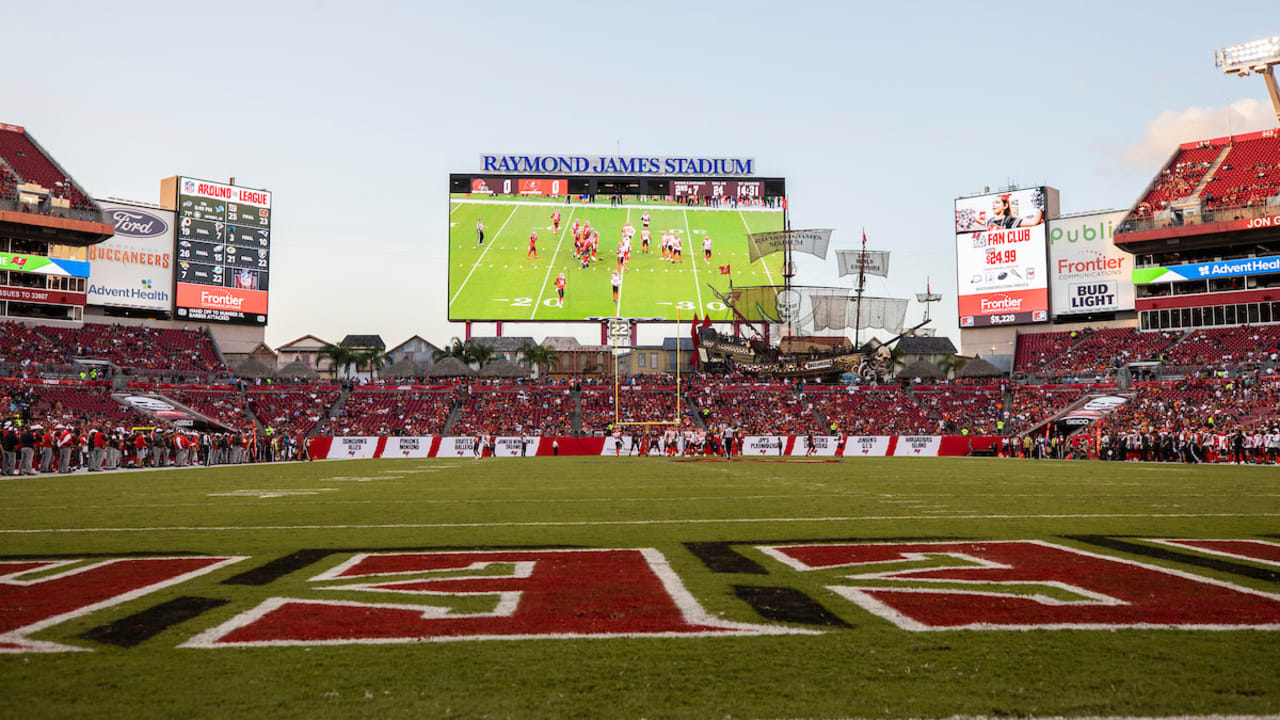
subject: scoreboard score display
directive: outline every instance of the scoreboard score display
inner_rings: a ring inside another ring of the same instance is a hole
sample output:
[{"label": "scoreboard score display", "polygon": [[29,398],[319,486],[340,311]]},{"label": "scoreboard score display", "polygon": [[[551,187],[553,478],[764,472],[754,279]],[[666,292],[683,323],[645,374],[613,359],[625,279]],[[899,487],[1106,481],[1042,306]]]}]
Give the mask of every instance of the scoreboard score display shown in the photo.
[{"label": "scoreboard score display", "polygon": [[175,235],[175,304],[177,317],[198,321],[264,325],[267,321],[271,240],[271,192],[184,177],[178,177],[176,198],[177,228]]},{"label": "scoreboard score display", "polygon": [[471,179],[471,192],[475,194],[493,194],[560,197],[568,194],[568,180],[564,178],[529,178],[507,177],[476,177]]},{"label": "scoreboard score display", "polygon": [[675,198],[691,197],[714,198],[738,198],[757,199],[763,197],[764,183],[759,181],[713,180],[677,180],[671,182],[671,193]]}]

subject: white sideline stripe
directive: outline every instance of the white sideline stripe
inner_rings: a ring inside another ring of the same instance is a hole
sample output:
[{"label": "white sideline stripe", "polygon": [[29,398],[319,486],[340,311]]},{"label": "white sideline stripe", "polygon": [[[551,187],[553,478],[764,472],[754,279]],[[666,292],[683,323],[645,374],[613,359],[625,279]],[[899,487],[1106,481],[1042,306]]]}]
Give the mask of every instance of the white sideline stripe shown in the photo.
[{"label": "white sideline stripe", "polygon": [[544,299],[542,296],[545,292],[547,282],[551,273],[554,271],[556,258],[561,247],[565,236],[569,231],[570,225],[576,208],[573,208],[565,220],[563,228],[557,241],[557,246],[550,261],[546,275],[544,277],[544,281],[538,295],[534,300],[534,305],[531,315],[531,321],[535,318],[536,314]]},{"label": "white sideline stripe", "polygon": [[[707,311],[703,306],[697,267],[697,254],[693,242],[693,237],[689,223],[687,209],[683,212],[686,228],[686,237],[690,247],[690,251],[689,255],[694,275],[694,282],[697,299],[697,307],[705,316]],[[677,341],[677,359],[678,357],[679,343]]]},{"label": "white sideline stripe", "polygon": [[[763,263],[763,265],[767,279],[771,285],[775,284],[770,271],[767,261]],[[740,217],[744,223],[744,227],[749,235],[751,234],[750,228],[746,221],[745,216],[741,214],[741,210],[739,210]],[[749,248],[748,251],[748,260],[750,256]]]},{"label": "white sideline stripe", "polygon": [[[463,204],[486,205],[505,205],[555,207],[559,204],[554,202],[492,200],[482,199],[451,199],[451,202]],[[718,208],[698,206],[694,211],[725,212],[758,212],[779,213],[783,212],[782,208],[758,207],[754,206],[743,208]],[[608,209],[617,209],[621,208],[630,209],[684,209],[685,206],[677,205],[655,205],[626,204],[622,205],[609,205]],[[594,207],[592,203],[579,203],[569,207]]]},{"label": "white sideline stripe", "polygon": [[[1280,715],[1223,715],[1213,714],[1209,715],[1134,716],[1018,716],[1025,720],[1280,720]],[[849,716],[836,718],[817,718],[813,717],[778,719],[773,720],[923,720],[915,717],[890,719],[878,718],[862,718]],[[935,720],[1002,720],[1002,716],[967,716],[958,715],[947,718],[940,718]]]},{"label": "white sideline stripe", "polygon": [[1169,513],[1161,514],[1106,513],[1102,514],[980,514],[947,516],[927,515],[854,516],[757,518],[683,519],[650,520],[498,522],[307,525],[115,527],[99,528],[0,529],[0,534],[87,533],[182,531],[203,532],[285,530],[373,529],[423,529],[614,526],[740,524],[771,523],[813,523],[879,521],[932,520],[1081,519],[1265,518],[1278,518],[1280,513]]},{"label": "white sideline stripe", "polygon": [[512,208],[511,212],[506,220],[496,233],[489,239],[489,243],[484,249],[465,279],[461,284],[454,296],[450,299],[449,304],[451,306],[461,293],[463,289],[489,250],[493,247],[496,242],[498,237],[514,215],[516,208]]}]

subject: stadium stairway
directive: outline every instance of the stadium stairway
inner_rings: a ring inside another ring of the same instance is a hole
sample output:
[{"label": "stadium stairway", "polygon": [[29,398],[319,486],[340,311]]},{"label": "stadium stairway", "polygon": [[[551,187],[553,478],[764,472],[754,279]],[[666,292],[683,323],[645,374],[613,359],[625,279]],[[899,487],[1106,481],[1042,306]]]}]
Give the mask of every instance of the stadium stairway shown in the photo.
[{"label": "stadium stairway", "polygon": [[1189,197],[1199,199],[1206,186],[1215,176],[1218,170],[1224,163],[1233,145],[1227,144],[1222,149],[1211,165],[1209,169],[1190,193]]},{"label": "stadium stairway", "polygon": [[451,436],[453,427],[460,417],[463,409],[463,403],[455,401],[452,407],[449,415],[445,422],[441,435],[445,436]]},{"label": "stadium stairway", "polygon": [[571,417],[571,428],[575,436],[582,436],[582,422],[583,418],[581,398],[581,388],[574,386],[570,392],[570,397],[574,407]]},{"label": "stadium stairway", "polygon": [[[211,425],[224,428],[227,430],[232,430],[216,419],[209,416],[167,395],[159,393],[146,393],[145,395],[151,397],[155,397],[168,403],[181,410],[190,414],[193,418],[203,420]],[[131,407],[121,399],[123,394],[113,393],[112,397],[127,408]],[[256,424],[258,422],[247,409],[245,411]],[[164,424],[157,421],[158,425]]]},{"label": "stadium stairway", "polygon": [[[332,419],[338,416],[350,396],[354,391],[354,386],[344,385],[341,388],[339,397],[328,410],[328,418]],[[326,423],[317,422],[308,435],[309,436],[315,436]]]}]

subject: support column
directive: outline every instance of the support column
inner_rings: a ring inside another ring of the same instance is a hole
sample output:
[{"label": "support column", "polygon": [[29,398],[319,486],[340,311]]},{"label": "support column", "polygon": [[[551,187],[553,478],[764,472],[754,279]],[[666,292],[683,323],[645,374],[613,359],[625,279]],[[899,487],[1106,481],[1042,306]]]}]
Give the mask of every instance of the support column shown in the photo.
[{"label": "support column", "polygon": [[469,341],[472,336],[472,325],[471,321],[465,321],[465,335],[464,340]]},{"label": "support column", "polygon": [[503,337],[503,321],[496,321],[496,337]]}]

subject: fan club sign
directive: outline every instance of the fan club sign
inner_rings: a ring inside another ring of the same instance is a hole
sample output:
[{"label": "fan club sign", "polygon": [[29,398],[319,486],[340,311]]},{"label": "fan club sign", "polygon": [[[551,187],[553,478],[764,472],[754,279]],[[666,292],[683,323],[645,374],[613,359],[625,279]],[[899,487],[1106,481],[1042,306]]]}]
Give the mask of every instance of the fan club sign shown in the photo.
[{"label": "fan club sign", "polygon": [[[131,648],[174,624],[188,625],[183,648],[341,645],[550,638],[723,637],[813,634],[838,631],[809,617],[732,620],[706,610],[659,551],[652,548],[437,551],[305,551],[274,559],[221,581],[220,591],[243,584],[264,585],[309,567],[305,589],[248,602],[222,623],[199,625],[200,614],[228,602],[184,592],[181,597],[157,605],[147,601],[153,593],[185,583],[211,582],[251,561],[243,556],[169,556],[0,560],[0,653],[92,651],[93,642]],[[1280,630],[1280,595],[1171,568],[1037,540],[987,541],[821,543],[746,546],[763,559],[775,585],[813,575],[843,604],[832,608],[838,615],[870,616],[906,631],[1116,630],[1126,628],[1204,630]],[[1158,540],[1143,540],[1138,553],[1176,559],[1192,552],[1273,565],[1280,563],[1280,542],[1253,540]],[[136,613],[93,628],[94,613],[127,603]],[[47,639],[66,625],[91,627],[73,641]],[[981,592],[964,590],[965,583],[981,585]]]}]

